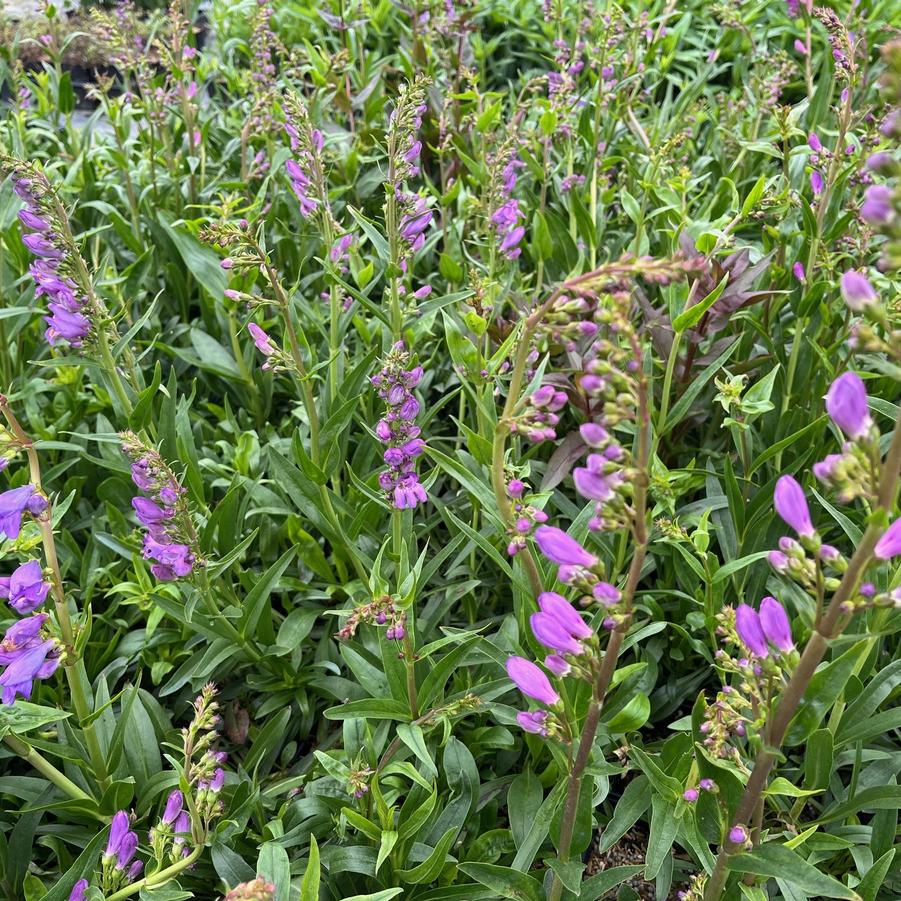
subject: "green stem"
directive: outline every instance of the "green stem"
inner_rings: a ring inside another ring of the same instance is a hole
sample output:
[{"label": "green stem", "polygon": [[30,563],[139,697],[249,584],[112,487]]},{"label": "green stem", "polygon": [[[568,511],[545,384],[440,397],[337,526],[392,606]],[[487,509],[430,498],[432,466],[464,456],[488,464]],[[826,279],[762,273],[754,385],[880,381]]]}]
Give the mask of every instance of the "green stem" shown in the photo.
[{"label": "green stem", "polygon": [[202,854],[203,846],[197,845],[190,854],[168,867],[129,885],[109,896],[105,901],[119,901],[139,892],[143,889],[161,885],[167,882],[192,865]]},{"label": "green stem", "polygon": [[66,794],[73,799],[81,801],[95,802],[95,800],[56,768],[31,746],[12,733],[8,733],[3,739],[6,744],[23,760],[28,763]]}]

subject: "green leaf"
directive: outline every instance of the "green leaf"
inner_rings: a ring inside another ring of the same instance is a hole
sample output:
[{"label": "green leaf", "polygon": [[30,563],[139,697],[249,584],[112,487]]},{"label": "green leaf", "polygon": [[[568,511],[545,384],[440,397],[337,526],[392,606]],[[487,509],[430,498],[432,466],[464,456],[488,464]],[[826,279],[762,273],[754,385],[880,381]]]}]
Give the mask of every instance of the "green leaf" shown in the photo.
[{"label": "green leaf", "polygon": [[518,775],[510,784],[507,794],[507,803],[508,817],[515,844],[517,848],[521,846],[532,825],[544,799],[544,793],[540,782],[530,769]]},{"label": "green leaf", "polygon": [[401,739],[424,765],[431,776],[436,779],[438,778],[438,771],[426,745],[422,729],[416,724],[401,723],[397,727],[397,734]]},{"label": "green leaf", "polygon": [[859,659],[869,653],[870,646],[868,640],[862,640],[854,645],[840,657],[820,669],[813,675],[800,705],[789,726],[784,744],[791,747],[804,743],[818,727],[824,716],[842,693]]},{"label": "green leaf", "polygon": [[836,898],[857,901],[858,894],[834,878],[823,873],[798,854],[781,844],[768,843],[753,851],[730,856],[727,860],[729,868],[734,871],[782,879],[814,897]]},{"label": "green leaf", "polygon": [[427,859],[413,868],[400,870],[397,874],[400,879],[409,884],[423,884],[434,881],[442,871],[446,863],[447,853],[457,834],[457,828],[451,828],[446,831]]},{"label": "green leaf", "polygon": [[17,734],[23,734],[51,723],[63,720],[71,715],[67,712],[59,709],[37,705],[18,699],[14,705],[0,704],[0,737],[10,732]]},{"label": "green leaf", "polygon": [[541,884],[533,877],[525,873],[506,867],[491,864],[466,862],[459,865],[459,869],[467,875],[496,892],[498,897],[513,899],[517,901],[542,901],[542,893]]},{"label": "green leaf", "polygon": [[380,835],[378,855],[376,863],[375,872],[377,873],[384,862],[388,857],[396,844],[398,839],[398,832],[393,830],[383,830]]},{"label": "green leaf", "polygon": [[254,581],[253,587],[244,598],[242,605],[242,615],[237,628],[245,638],[251,638],[255,635],[258,624],[266,603],[282,575],[295,556],[295,548],[290,548],[260,577]]},{"label": "green leaf", "polygon": [[190,234],[170,224],[162,213],[158,213],[158,220],[172,241],[187,268],[214,301],[220,301],[228,284],[228,277],[220,265],[221,259],[214,251],[204,246]]},{"label": "green leaf", "polygon": [[285,847],[275,842],[265,842],[260,849],[257,864],[257,874],[262,876],[275,885],[276,889],[274,901],[289,901],[291,878],[289,857]]},{"label": "green leaf", "polygon": [[320,875],[320,858],[318,846],[315,836],[310,833],[310,845],[308,862],[302,879],[300,893],[300,901],[319,901]]},{"label": "green leaf", "polygon": [[680,334],[697,325],[703,316],[722,294],[729,280],[729,273],[726,273],[716,287],[707,295],[697,303],[686,309],[679,315],[673,319],[672,324],[673,329]]},{"label": "green leaf", "polygon": [[396,700],[369,698],[326,709],[324,715],[327,719],[340,720],[360,718],[361,719],[382,719],[408,721],[412,720],[408,704]]},{"label": "green leaf", "polygon": [[583,882],[577,901],[597,901],[618,885],[641,872],[643,868],[641,865],[623,865],[609,868]]}]

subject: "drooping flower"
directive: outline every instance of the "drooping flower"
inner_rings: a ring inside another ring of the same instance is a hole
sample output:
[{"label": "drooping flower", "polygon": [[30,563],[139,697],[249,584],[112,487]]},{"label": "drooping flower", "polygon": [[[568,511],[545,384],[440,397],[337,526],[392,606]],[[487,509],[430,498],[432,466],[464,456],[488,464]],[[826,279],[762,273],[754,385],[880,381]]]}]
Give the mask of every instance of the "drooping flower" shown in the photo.
[{"label": "drooping flower", "polygon": [[777,514],[802,537],[811,537],[815,534],[804,492],[800,485],[792,476],[782,475],[777,482],[774,494],[774,503]]},{"label": "drooping flower", "polygon": [[51,638],[19,652],[0,676],[0,686],[2,686],[2,703],[8,705],[13,703],[16,696],[20,695],[27,700],[31,697],[33,682],[37,679],[48,678],[57,669],[59,662],[57,644]]},{"label": "drooping flower", "polygon": [[843,299],[849,308],[858,312],[878,301],[878,295],[867,278],[856,270],[848,270],[840,277],[840,288]]},{"label": "drooping flower", "polygon": [[14,488],[0,494],[0,537],[5,536],[11,539],[16,539],[20,534],[23,514],[27,511],[36,517],[49,507],[46,499],[31,483],[17,488]]},{"label": "drooping flower", "polygon": [[30,614],[44,602],[50,589],[50,583],[44,580],[40,563],[36,560],[32,560],[20,565],[9,577],[0,577],[0,597],[8,599],[10,606],[22,615]]},{"label": "drooping flower", "polygon": [[889,222],[895,212],[892,203],[892,191],[887,185],[872,185],[867,188],[864,201],[860,209],[860,215],[863,220],[873,226],[882,226]]},{"label": "drooping flower", "polygon": [[532,712],[526,711],[517,712],[516,718],[518,723],[524,731],[534,734],[538,734],[543,736],[547,736],[547,729],[545,725],[548,715],[546,711],[541,710]]},{"label": "drooping flower", "polygon": [[573,607],[571,603],[562,596],[554,592],[544,592],[539,595],[538,601],[541,612],[554,619],[566,633],[579,640],[590,639],[594,634],[592,630]]},{"label": "drooping flower", "polygon": [[833,422],[852,440],[862,437],[868,432],[872,422],[868,409],[868,400],[865,386],[861,378],[851,370],[834,380],[826,396],[826,409]]},{"label": "drooping flower", "polygon": [[83,878],[77,881],[74,885],[70,893],[68,901],[85,901],[86,891],[89,886],[88,880]]},{"label": "drooping flower", "polygon": [[787,653],[795,649],[794,643],[792,638],[790,621],[784,608],[777,599],[771,596],[765,596],[761,601],[759,615],[759,623],[768,642],[782,652]]},{"label": "drooping flower", "polygon": [[556,527],[543,525],[535,531],[535,538],[542,553],[547,559],[559,565],[565,565],[585,567],[590,569],[597,565],[598,561],[596,557],[587,551],[584,547],[562,530]]},{"label": "drooping flower", "polygon": [[182,792],[178,790],[173,790],[168,797],[166,805],[161,819],[162,822],[170,825],[175,823],[183,809],[184,799]]},{"label": "drooping flower", "polygon": [[767,642],[758,613],[752,608],[745,604],[740,604],[736,610],[736,631],[743,644],[754,654],[759,657],[767,657],[769,653]]},{"label": "drooping flower", "polygon": [[874,549],[874,554],[878,559],[887,560],[892,558],[901,554],[901,516],[890,525],[877,542]]},{"label": "drooping flower", "polygon": [[530,625],[535,638],[542,644],[560,654],[580,655],[583,651],[582,645],[563,626],[558,619],[544,612],[539,612],[530,615]]},{"label": "drooping flower", "polygon": [[524,695],[549,706],[556,704],[560,699],[544,672],[535,664],[519,656],[512,656],[507,659],[506,669],[509,677]]}]

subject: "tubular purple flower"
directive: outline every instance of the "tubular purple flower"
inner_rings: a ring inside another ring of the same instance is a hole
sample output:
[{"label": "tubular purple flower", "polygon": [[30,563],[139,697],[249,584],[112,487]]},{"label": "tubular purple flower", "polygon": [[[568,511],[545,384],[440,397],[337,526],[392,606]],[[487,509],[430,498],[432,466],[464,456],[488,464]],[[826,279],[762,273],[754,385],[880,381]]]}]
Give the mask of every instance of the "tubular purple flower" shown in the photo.
[{"label": "tubular purple flower", "polygon": [[119,810],[114,816],[112,820],[106,848],[105,855],[110,857],[117,854],[125,835],[129,832],[130,826],[130,819],[128,813],[123,810]]},{"label": "tubular purple flower", "polygon": [[815,534],[804,492],[800,485],[792,476],[782,475],[777,482],[774,494],[774,504],[777,514],[792,528],[800,535],[804,537],[811,537]]},{"label": "tubular purple flower", "polygon": [[507,659],[506,670],[509,677],[524,695],[549,706],[555,705],[560,699],[558,694],[554,690],[544,672],[535,664],[519,656],[512,656]]},{"label": "tubular purple flower", "polygon": [[70,893],[68,901],[85,901],[86,891],[89,885],[88,880],[83,878],[77,881],[74,885]]},{"label": "tubular purple flower", "polygon": [[592,630],[573,607],[571,603],[562,596],[554,592],[543,592],[538,599],[540,610],[557,621],[561,627],[574,638],[582,640],[590,638],[594,635]]},{"label": "tubular purple flower", "polygon": [[620,591],[615,586],[607,582],[601,581],[593,586],[592,593],[596,600],[609,607],[619,603],[622,596]]},{"label": "tubular purple flower", "polygon": [[547,731],[545,724],[548,714],[544,711],[537,711],[533,712],[525,711],[520,711],[516,717],[517,721],[523,730],[533,734],[546,735]]},{"label": "tubular purple flower", "polygon": [[611,499],[614,494],[614,489],[610,480],[600,473],[583,467],[576,467],[573,471],[573,479],[577,492],[582,496],[588,499],[598,501],[605,501]]},{"label": "tubular purple flower", "polygon": [[824,182],[823,177],[818,170],[815,169],[810,172],[810,183],[814,196],[819,196],[822,192],[824,188]]},{"label": "tubular purple flower", "polygon": [[878,302],[878,295],[867,278],[856,270],[848,270],[840,277],[840,288],[843,299],[849,308],[858,312]]},{"label": "tubular purple flower", "polygon": [[247,328],[258,350],[268,356],[272,355],[276,349],[272,344],[269,335],[260,327],[253,322],[249,322]]},{"label": "tubular purple flower", "polygon": [[898,517],[888,528],[875,545],[874,554],[879,560],[888,560],[901,554],[901,517]]},{"label": "tubular purple flower", "polygon": [[178,790],[173,790],[169,796],[161,820],[163,823],[171,825],[177,820],[183,809],[183,802],[184,800],[182,792]]},{"label": "tubular purple flower", "polygon": [[877,227],[887,224],[893,216],[892,193],[891,189],[885,185],[872,185],[866,189],[864,201],[860,209],[860,217],[869,224]]},{"label": "tubular purple flower", "polygon": [[138,837],[136,833],[128,830],[122,838],[117,851],[116,869],[125,870],[133,860],[137,849],[138,841]]},{"label": "tubular purple flower", "polygon": [[609,440],[610,436],[606,429],[595,423],[585,423],[580,426],[580,433],[582,438],[587,445],[594,448],[600,448]]},{"label": "tubular purple flower", "polygon": [[760,618],[755,610],[746,604],[740,604],[736,610],[736,630],[741,641],[752,653],[759,657],[767,657],[769,652],[765,635],[761,625]]},{"label": "tubular purple flower", "polygon": [[826,396],[826,409],[833,422],[851,439],[858,439],[868,432],[872,423],[868,409],[868,400],[865,386],[861,378],[851,370],[834,380]]},{"label": "tubular purple flower", "polygon": [[789,561],[787,556],[783,552],[776,550],[771,550],[768,555],[768,561],[775,571],[782,574],[787,573]]},{"label": "tubular purple flower", "polygon": [[698,789],[694,788],[688,788],[683,793],[683,799],[689,803],[693,803],[697,801],[699,797],[699,793]]},{"label": "tubular purple flower", "polygon": [[546,668],[554,675],[558,677],[566,676],[571,670],[570,664],[561,656],[556,654],[550,654],[545,657],[544,663]]},{"label": "tubular purple flower", "polygon": [[48,507],[48,501],[30,484],[9,490],[0,494],[0,536],[4,535],[11,539],[15,539],[20,535],[22,518],[26,510],[35,516],[43,512]]},{"label": "tubular purple flower", "polygon": [[44,580],[41,565],[37,560],[31,560],[19,566],[10,577],[0,578],[0,597],[7,598],[11,607],[21,614],[30,614],[44,602],[50,590],[50,583]]},{"label": "tubular purple flower", "polygon": [[543,645],[561,654],[580,655],[584,650],[581,644],[573,638],[571,634],[563,628],[559,621],[547,613],[539,612],[530,615],[530,625],[535,638]]},{"label": "tubular purple flower", "polygon": [[811,149],[812,150],[817,153],[822,152],[823,146],[818,136],[815,132],[810,132],[808,139],[808,144]]},{"label": "tubular purple flower", "polygon": [[561,529],[551,526],[540,526],[535,533],[535,538],[542,553],[548,560],[559,565],[579,566],[591,569],[599,562],[596,557],[588,552],[585,548]]},{"label": "tubular purple flower", "polygon": [[791,633],[791,626],[785,610],[778,600],[771,596],[766,596],[760,601],[759,622],[765,636],[769,643],[786,654],[795,648]]},{"label": "tubular purple flower", "polygon": [[59,666],[59,656],[49,656],[57,650],[55,641],[49,639],[24,650],[16,656],[0,676],[0,686],[2,686],[2,703],[8,705],[13,703],[17,694],[28,700],[31,696],[34,680],[48,678]]}]

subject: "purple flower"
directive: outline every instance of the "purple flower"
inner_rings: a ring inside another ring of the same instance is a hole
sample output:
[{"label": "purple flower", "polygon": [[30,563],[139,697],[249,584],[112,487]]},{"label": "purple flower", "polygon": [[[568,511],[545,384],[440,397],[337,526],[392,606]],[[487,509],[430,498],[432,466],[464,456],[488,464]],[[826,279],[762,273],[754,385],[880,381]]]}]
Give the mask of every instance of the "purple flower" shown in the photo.
[{"label": "purple flower", "polygon": [[606,429],[595,423],[590,422],[580,425],[580,431],[581,437],[588,446],[594,448],[600,448],[609,441],[610,437]]},{"label": "purple flower", "polygon": [[748,840],[748,833],[744,826],[739,825],[730,829],[729,834],[729,841],[734,844],[741,845],[745,844]]},{"label": "purple flower", "polygon": [[48,508],[48,501],[37,491],[33,485],[29,484],[0,493],[0,536],[4,535],[11,539],[16,539],[20,535],[23,514],[27,511],[36,516]]},{"label": "purple flower", "polygon": [[741,641],[752,653],[759,657],[767,657],[769,652],[765,635],[757,612],[745,604],[740,604],[736,610],[736,630]]},{"label": "purple flower", "polygon": [[80,313],[69,310],[63,304],[51,303],[47,305],[51,315],[43,317],[48,327],[45,332],[45,338],[52,347],[61,339],[76,347],[81,345],[90,332],[91,324],[87,317]]},{"label": "purple flower", "polygon": [[901,516],[888,527],[875,545],[874,554],[878,559],[887,560],[892,558],[901,554]]},{"label": "purple flower", "polygon": [[892,204],[892,191],[887,185],[871,185],[866,189],[864,201],[860,209],[860,216],[867,223],[874,226],[882,226],[889,222],[894,212]]},{"label": "purple flower", "polygon": [[556,676],[561,677],[566,676],[571,670],[570,664],[561,656],[556,654],[550,654],[545,657],[544,664],[549,671]]},{"label": "purple flower", "polygon": [[818,136],[815,132],[810,132],[808,139],[808,145],[815,153],[819,153],[823,151],[823,146]]},{"label": "purple flower", "polygon": [[274,354],[276,349],[272,344],[269,336],[264,330],[254,323],[248,323],[247,328],[258,350],[268,356]]},{"label": "purple flower", "polygon": [[551,707],[560,701],[559,695],[554,690],[544,672],[535,664],[519,656],[512,656],[507,659],[506,669],[509,677],[523,694]]},{"label": "purple flower", "polygon": [[132,499],[132,505],[134,509],[138,520],[145,526],[156,526],[169,520],[172,516],[171,512],[161,508],[150,500],[144,497],[139,496]]},{"label": "purple flower", "polygon": [[2,686],[2,703],[8,705],[13,703],[17,694],[27,699],[31,697],[34,680],[47,678],[57,669],[59,662],[58,656],[49,656],[58,649],[53,640],[49,639],[20,652],[0,676],[0,686]]},{"label": "purple flower", "polygon": [[777,482],[774,494],[774,504],[777,514],[802,537],[811,537],[815,534],[804,492],[800,485],[792,476],[782,475]]},{"label": "purple flower", "polygon": [[39,232],[48,232],[51,228],[50,224],[26,207],[19,210],[18,217],[26,227]]},{"label": "purple flower", "polygon": [[848,270],[840,277],[840,288],[843,299],[849,308],[855,311],[860,311],[878,301],[878,295],[867,278],[856,270]]},{"label": "purple flower", "polygon": [[861,378],[851,370],[834,380],[826,396],[826,409],[833,422],[852,440],[860,438],[868,432],[871,425],[871,419],[868,411],[867,394],[865,386]]},{"label": "purple flower", "polygon": [[580,467],[576,467],[573,471],[573,479],[576,489],[581,496],[594,501],[606,501],[612,498],[615,492],[613,482],[595,469]]},{"label": "purple flower", "polygon": [[806,281],[806,275],[804,266],[802,262],[798,261],[793,264],[792,271],[795,278],[802,283]]},{"label": "purple flower", "polygon": [[593,586],[592,593],[594,597],[606,606],[612,606],[620,602],[622,596],[620,591],[615,586],[608,582],[600,581]]},{"label": "purple flower", "polygon": [[53,261],[61,259],[63,255],[62,251],[58,248],[46,237],[42,234],[28,234],[23,236],[22,240],[27,249],[36,256],[48,260]]},{"label": "purple flower", "polygon": [[340,261],[347,253],[354,240],[354,234],[348,233],[339,238],[330,251],[330,259],[334,262]]},{"label": "purple flower", "polygon": [[563,630],[574,638],[584,640],[592,637],[594,633],[568,601],[560,595],[554,592],[543,592],[538,599],[539,606],[541,611],[556,621]]},{"label": "purple flower", "polygon": [[129,867],[133,859],[137,849],[138,841],[138,837],[136,833],[128,830],[122,838],[118,848],[116,863],[116,868],[120,870],[124,870]]},{"label": "purple flower", "polygon": [[813,169],[810,174],[810,183],[814,196],[819,196],[822,192],[824,188],[824,181],[820,171]]},{"label": "purple flower", "polygon": [[533,712],[524,711],[517,713],[516,717],[517,721],[523,730],[531,733],[546,736],[547,732],[545,724],[548,714],[544,711],[537,711]]},{"label": "purple flower", "polygon": [[536,639],[542,644],[560,654],[580,655],[584,650],[582,646],[561,624],[556,618],[546,613],[540,612],[531,615],[530,620],[531,629]]},{"label": "purple flower", "polygon": [[697,801],[699,797],[699,793],[698,789],[694,788],[688,788],[683,793],[683,799],[689,803],[693,803]]},{"label": "purple flower", "polygon": [[769,643],[784,653],[794,650],[790,623],[785,610],[778,600],[770,596],[765,596],[760,603],[759,622],[765,636]]},{"label": "purple flower", "polygon": [[120,847],[125,836],[129,832],[130,826],[130,819],[128,813],[123,810],[119,810],[114,816],[112,820],[106,848],[104,856],[111,857],[118,854]]},{"label": "purple flower", "polygon": [[552,526],[540,526],[535,533],[535,538],[542,553],[547,559],[559,565],[579,566],[589,568],[596,566],[598,562],[597,558],[591,554],[574,539],[560,529]]},{"label": "purple flower", "polygon": [[79,879],[74,885],[70,893],[68,901],[84,901],[86,891],[89,885],[88,879]]},{"label": "purple flower", "polygon": [[46,598],[50,588],[50,584],[44,580],[40,563],[36,560],[31,560],[21,565],[8,577],[0,578],[0,597],[7,598],[11,607],[21,614],[30,614],[42,604]]},{"label": "purple flower", "polygon": [[174,790],[170,794],[167,800],[164,812],[162,816],[161,821],[166,824],[173,824],[177,820],[183,809],[183,802],[184,800],[182,792],[178,790]]}]

